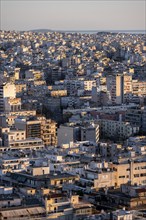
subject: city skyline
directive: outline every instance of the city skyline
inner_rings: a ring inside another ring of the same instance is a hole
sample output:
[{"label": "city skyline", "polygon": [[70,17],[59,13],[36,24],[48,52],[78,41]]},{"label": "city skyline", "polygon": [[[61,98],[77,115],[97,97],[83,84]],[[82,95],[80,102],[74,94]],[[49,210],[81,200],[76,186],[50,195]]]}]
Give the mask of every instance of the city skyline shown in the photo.
[{"label": "city skyline", "polygon": [[10,30],[23,31],[38,29],[65,30],[117,30],[145,30],[145,1],[143,0],[137,1],[133,0],[133,1],[128,0],[120,1],[109,0],[103,1],[86,0],[78,1],[64,1],[60,0],[50,1],[37,1],[33,0],[29,1],[22,1],[24,0],[17,1],[1,0],[1,30]]}]

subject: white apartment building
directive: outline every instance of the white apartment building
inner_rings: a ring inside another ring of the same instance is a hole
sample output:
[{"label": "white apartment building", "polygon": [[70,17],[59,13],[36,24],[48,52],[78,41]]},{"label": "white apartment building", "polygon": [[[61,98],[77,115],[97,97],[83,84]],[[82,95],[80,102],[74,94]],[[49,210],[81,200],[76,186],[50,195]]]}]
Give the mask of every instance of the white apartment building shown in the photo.
[{"label": "white apartment building", "polygon": [[19,172],[25,170],[27,170],[27,166],[28,167],[30,166],[29,159],[30,158],[8,158],[2,159],[1,157],[0,162],[0,176],[5,175],[6,175],[7,172]]},{"label": "white apartment building", "polygon": [[24,150],[36,150],[43,149],[44,147],[44,145],[42,139],[38,138],[28,138],[24,140],[11,141],[7,147],[8,148],[3,149],[5,152],[5,149],[7,150],[11,150],[10,149],[14,151],[26,149]]},{"label": "white apartment building", "polygon": [[4,106],[4,102],[5,98],[16,98],[16,88],[14,84],[12,83],[2,83],[4,84],[0,84],[0,112],[1,112],[5,111]]},{"label": "white apartment building", "polygon": [[3,133],[4,145],[5,146],[9,146],[10,144],[11,143],[17,141],[22,141],[26,139],[26,134],[25,130],[10,130],[9,132]]}]

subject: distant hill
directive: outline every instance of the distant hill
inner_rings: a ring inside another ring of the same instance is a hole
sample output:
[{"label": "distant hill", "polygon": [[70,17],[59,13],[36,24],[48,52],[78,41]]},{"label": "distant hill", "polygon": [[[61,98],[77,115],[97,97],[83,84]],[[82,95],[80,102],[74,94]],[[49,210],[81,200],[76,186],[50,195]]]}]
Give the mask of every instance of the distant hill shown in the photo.
[{"label": "distant hill", "polygon": [[108,31],[104,30],[59,30],[43,29],[36,29],[32,30],[28,30],[32,32],[37,32],[35,33],[39,32],[43,33],[52,32],[57,32],[72,33],[81,33],[85,34],[83,33],[88,34],[88,33],[91,34],[96,34],[96,33],[100,34],[104,34],[113,33],[113,34],[120,33],[139,34],[143,34],[146,32],[143,30],[106,30]]},{"label": "distant hill", "polygon": [[31,32],[40,32],[44,33],[49,32],[53,32],[53,30],[49,29],[35,29],[33,30],[28,30]]}]

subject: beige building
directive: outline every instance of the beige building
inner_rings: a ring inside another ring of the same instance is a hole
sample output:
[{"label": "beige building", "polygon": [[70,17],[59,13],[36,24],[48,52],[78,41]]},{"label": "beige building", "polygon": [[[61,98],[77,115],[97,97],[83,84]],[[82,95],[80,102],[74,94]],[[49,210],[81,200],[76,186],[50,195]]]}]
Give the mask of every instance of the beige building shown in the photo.
[{"label": "beige building", "polygon": [[120,75],[108,75],[106,80],[107,86],[107,91],[109,91],[110,95],[111,103],[114,104],[122,104],[122,100],[123,102],[122,97],[122,76]]},{"label": "beige building", "polygon": [[92,169],[86,169],[85,172],[83,180],[81,177],[80,181],[85,183],[91,187],[97,190],[101,188],[108,188],[106,189],[113,187],[119,188],[122,184],[126,184],[130,182],[133,185],[145,185],[146,183],[146,161],[134,160],[132,161],[128,161],[116,163],[109,163],[108,168]]},{"label": "beige building", "polygon": [[130,101],[132,97],[132,75],[124,74],[123,77],[123,101],[124,103],[129,102],[130,102]]},{"label": "beige building", "polygon": [[41,123],[41,138],[46,146],[50,146],[51,145],[56,146],[57,144],[57,126],[56,122],[52,121],[51,119],[47,119],[44,117],[38,117],[38,118]]},{"label": "beige building", "polygon": [[67,96],[67,90],[52,90],[54,91],[50,91],[50,95],[53,97],[58,97]]},{"label": "beige building", "polygon": [[96,85],[96,81],[94,80],[84,80],[84,90],[88,91],[92,91],[92,87],[95,87]]},{"label": "beige building", "polygon": [[47,213],[58,212],[62,212],[66,209],[71,208],[70,200],[69,200],[65,194],[51,194],[53,195],[49,195],[45,197],[45,202],[44,200],[45,204],[46,211]]},{"label": "beige building", "polygon": [[146,81],[142,81],[134,80],[132,82],[133,95],[140,96],[146,96]]},{"label": "beige building", "polygon": [[125,184],[129,182],[130,180],[131,184],[145,185],[146,183],[146,161],[138,160],[140,161],[136,160],[138,161],[133,161],[117,163],[117,164],[115,163],[111,164],[111,168],[115,170],[115,174],[114,177],[115,181],[115,185],[116,187],[120,187],[121,184]]},{"label": "beige building", "polygon": [[49,166],[40,166],[36,167],[29,167],[27,170],[28,173],[33,176],[44,175],[49,174],[50,173],[50,169]]},{"label": "beige building", "polygon": [[5,84],[0,84],[0,112],[1,112],[5,111],[4,106],[4,99],[7,98],[16,98],[16,88],[14,84],[10,83],[3,83]]}]

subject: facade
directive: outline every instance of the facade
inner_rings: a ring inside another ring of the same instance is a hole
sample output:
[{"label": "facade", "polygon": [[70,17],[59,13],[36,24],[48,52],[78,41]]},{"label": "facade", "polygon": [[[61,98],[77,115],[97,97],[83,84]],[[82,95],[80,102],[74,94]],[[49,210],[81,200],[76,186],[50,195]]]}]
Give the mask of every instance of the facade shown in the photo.
[{"label": "facade", "polygon": [[62,194],[52,194],[54,195],[50,195],[46,197],[45,198],[45,205],[47,213],[61,212],[65,211],[65,209],[71,208],[71,204],[69,200],[66,195]]},{"label": "facade", "polygon": [[3,134],[4,146],[9,146],[10,144],[11,143],[17,141],[22,141],[26,139],[26,134],[25,130],[11,130],[11,131],[4,133]]},{"label": "facade", "polygon": [[79,140],[79,135],[80,131],[79,126],[77,126],[73,124],[65,124],[67,125],[62,125],[58,128],[57,133],[58,142],[58,146],[61,146],[63,144],[67,144],[71,142],[75,142],[75,141]]},{"label": "facade", "polygon": [[108,75],[106,81],[107,87],[107,91],[111,92],[110,93],[111,101],[112,104],[122,104],[123,98],[122,80],[122,76],[120,75]]},{"label": "facade", "polygon": [[14,84],[12,83],[3,83],[5,84],[0,84],[0,112],[4,112],[5,111],[4,106],[4,102],[5,98],[16,98],[16,88]]},{"label": "facade", "polygon": [[115,170],[115,185],[116,187],[120,187],[121,184],[125,184],[129,182],[130,181],[132,185],[136,184],[141,185],[145,185],[146,183],[146,161],[142,161],[134,160],[136,161],[131,161],[123,163],[122,162],[117,164],[115,163],[111,164],[111,168]]},{"label": "facade", "polygon": [[16,118],[15,121],[15,125],[16,129],[22,129],[26,131],[26,138],[35,137],[40,138],[41,136],[41,123],[36,117],[32,117],[32,116],[30,117],[26,118],[28,117]]},{"label": "facade", "polygon": [[8,158],[10,159],[0,159],[0,175],[2,176],[7,174],[7,172],[18,172],[26,170],[30,165],[29,160],[28,158],[16,158],[18,159],[14,158],[16,159],[12,158]]},{"label": "facade", "polygon": [[100,135],[99,130],[99,125],[97,124],[92,124],[92,123],[89,125],[81,127],[81,141],[89,141],[93,142],[98,143],[99,139],[99,133]]},{"label": "facade", "polygon": [[12,140],[8,142],[8,145],[4,146],[4,150],[3,148],[4,151],[9,150],[15,151],[20,150],[36,150],[43,149],[44,147],[44,145],[42,139],[38,138],[27,138],[24,140]]},{"label": "facade", "polygon": [[132,126],[129,122],[125,122],[119,121],[109,120],[101,119],[100,122],[100,126],[101,136],[110,137],[108,138],[112,137],[116,139],[118,138],[125,139],[139,132],[139,128],[136,124],[136,126]]},{"label": "facade", "polygon": [[143,108],[138,107],[135,107],[127,109],[125,116],[125,121],[131,122],[129,123],[136,126],[139,126],[141,129],[142,124],[142,120],[143,112],[144,111]]},{"label": "facade", "polygon": [[49,145],[56,146],[57,144],[57,127],[55,122],[50,119],[46,119],[45,117],[38,117],[38,118],[41,123],[41,138],[43,141],[45,146],[51,146]]},{"label": "facade", "polygon": [[146,133],[146,105],[145,105],[143,110],[142,119],[142,131],[145,135]]},{"label": "facade", "polygon": [[123,89],[123,103],[129,103],[131,101],[132,97],[133,90],[132,85],[132,76],[131,74],[127,75],[129,74],[124,74],[122,77],[123,83],[122,81]]},{"label": "facade", "polygon": [[21,99],[19,98],[5,98],[4,101],[4,111],[7,113],[13,111],[11,112],[15,111],[14,112],[22,110],[21,109]]},{"label": "facade", "polygon": [[132,85],[133,95],[140,96],[146,96],[146,82],[144,81],[133,80],[132,83]]}]

